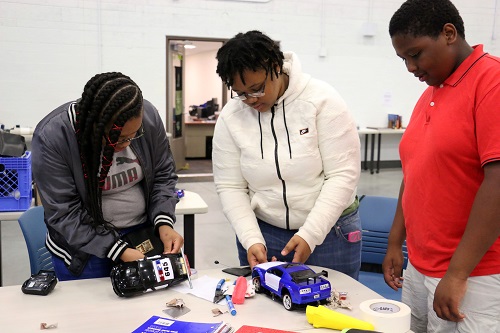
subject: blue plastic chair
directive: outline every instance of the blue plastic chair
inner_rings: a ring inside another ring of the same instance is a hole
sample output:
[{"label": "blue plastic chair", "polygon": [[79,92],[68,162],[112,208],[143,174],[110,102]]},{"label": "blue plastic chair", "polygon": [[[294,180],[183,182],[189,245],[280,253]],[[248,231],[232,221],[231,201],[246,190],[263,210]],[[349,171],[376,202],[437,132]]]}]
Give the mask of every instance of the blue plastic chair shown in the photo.
[{"label": "blue plastic chair", "polygon": [[[388,299],[401,301],[401,290],[395,291],[388,286],[385,282],[381,270],[381,266],[387,250],[388,238],[396,210],[398,198],[394,198],[377,196],[362,196],[360,200],[359,212],[362,228],[362,252],[361,256],[362,268],[359,275],[359,281],[366,286]],[[405,260],[404,267],[406,267],[407,261],[407,255],[406,244],[403,245],[403,253]],[[375,271],[364,271],[362,266],[367,266],[375,269]]]},{"label": "blue plastic chair", "polygon": [[54,270],[51,255],[45,247],[45,242],[47,230],[44,220],[44,213],[43,206],[37,206],[29,209],[20,216],[18,220],[20,226],[27,246],[30,262],[31,274],[35,274],[42,270]]}]

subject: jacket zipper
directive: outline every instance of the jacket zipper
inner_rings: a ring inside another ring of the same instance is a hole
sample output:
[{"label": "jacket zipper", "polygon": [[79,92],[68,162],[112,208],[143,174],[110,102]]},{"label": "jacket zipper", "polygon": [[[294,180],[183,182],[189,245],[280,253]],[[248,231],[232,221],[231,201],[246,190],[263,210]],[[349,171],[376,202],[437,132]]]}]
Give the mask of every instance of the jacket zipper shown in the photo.
[{"label": "jacket zipper", "polygon": [[286,192],[286,184],[281,175],[279,164],[278,151],[278,142],[274,126],[275,109],[274,106],[271,109],[272,116],[271,121],[271,128],[273,136],[275,143],[275,147],[274,152],[276,169],[278,177],[281,181],[282,182],[283,194],[283,202],[285,207],[286,215],[285,217],[286,227],[287,230],[290,230],[289,217],[289,209],[287,201]]},{"label": "jacket zipper", "polygon": [[146,207],[146,212],[150,211],[149,210],[149,204],[150,198],[148,194],[150,193],[149,190],[148,174],[147,173],[144,166],[145,166],[144,161],[141,154],[139,154],[137,149],[136,149],[133,141],[130,146],[132,150],[139,160],[140,166],[143,170],[145,184],[144,185],[145,189]]}]

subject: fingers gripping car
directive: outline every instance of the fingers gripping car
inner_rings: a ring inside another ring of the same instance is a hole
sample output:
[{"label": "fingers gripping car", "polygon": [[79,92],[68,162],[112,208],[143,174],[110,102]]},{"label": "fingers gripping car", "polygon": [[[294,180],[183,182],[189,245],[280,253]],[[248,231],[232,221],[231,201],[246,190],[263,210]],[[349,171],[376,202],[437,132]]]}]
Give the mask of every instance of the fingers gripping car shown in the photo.
[{"label": "fingers gripping car", "polygon": [[189,278],[189,269],[183,256],[180,252],[179,254],[164,254],[146,258],[136,261],[120,263],[111,270],[110,276],[114,292],[121,297],[129,297],[164,288],[184,281]]},{"label": "fingers gripping car", "polygon": [[261,293],[267,291],[272,297],[277,296],[281,298],[285,309],[291,310],[298,305],[313,303],[326,303],[327,299],[331,296],[331,287],[330,283],[324,276],[326,272],[317,273],[307,266],[300,263],[289,263],[276,261],[259,264],[255,266],[252,271],[252,278],[256,293]]}]

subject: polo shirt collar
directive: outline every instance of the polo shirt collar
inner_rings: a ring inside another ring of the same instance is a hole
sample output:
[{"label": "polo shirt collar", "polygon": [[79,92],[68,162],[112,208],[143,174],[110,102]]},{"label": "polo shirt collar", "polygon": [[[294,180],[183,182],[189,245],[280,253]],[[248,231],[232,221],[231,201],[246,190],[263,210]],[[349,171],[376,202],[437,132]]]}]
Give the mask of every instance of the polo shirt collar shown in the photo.
[{"label": "polo shirt collar", "polygon": [[445,84],[453,86],[457,85],[468,72],[471,67],[482,57],[488,53],[483,52],[483,47],[482,43],[477,45],[473,46],[473,51],[459,66],[444,82]]}]

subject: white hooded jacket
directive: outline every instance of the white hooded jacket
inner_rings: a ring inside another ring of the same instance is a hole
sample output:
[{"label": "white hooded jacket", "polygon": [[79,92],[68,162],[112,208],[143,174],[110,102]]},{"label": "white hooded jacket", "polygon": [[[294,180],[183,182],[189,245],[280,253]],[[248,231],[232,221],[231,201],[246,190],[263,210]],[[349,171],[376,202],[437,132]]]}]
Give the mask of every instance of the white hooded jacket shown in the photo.
[{"label": "white hooded jacket", "polygon": [[240,100],[230,100],[223,109],[215,127],[212,158],[215,185],[221,201],[224,213],[234,229],[245,250],[257,243],[266,244],[257,223],[257,218],[283,229],[298,230],[296,234],[307,242],[312,251],[322,243],[344,210],[354,202],[360,173],[360,143],[355,124],[344,101],[335,89],[326,83],[312,78],[307,74],[302,73],[299,60],[294,53],[286,52],[283,72],[289,76],[289,86],[270,111],[260,113]]}]

